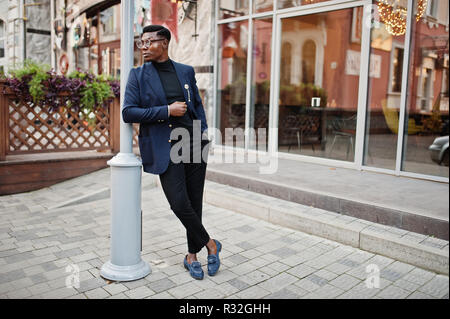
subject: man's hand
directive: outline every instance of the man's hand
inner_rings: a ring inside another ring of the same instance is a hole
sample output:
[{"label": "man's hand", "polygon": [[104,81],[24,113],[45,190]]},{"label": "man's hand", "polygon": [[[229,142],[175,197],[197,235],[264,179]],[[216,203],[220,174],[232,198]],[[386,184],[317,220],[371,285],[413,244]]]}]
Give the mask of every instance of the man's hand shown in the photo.
[{"label": "man's hand", "polygon": [[170,116],[183,116],[187,110],[187,106],[185,102],[178,102],[178,101],[169,105],[169,108]]}]

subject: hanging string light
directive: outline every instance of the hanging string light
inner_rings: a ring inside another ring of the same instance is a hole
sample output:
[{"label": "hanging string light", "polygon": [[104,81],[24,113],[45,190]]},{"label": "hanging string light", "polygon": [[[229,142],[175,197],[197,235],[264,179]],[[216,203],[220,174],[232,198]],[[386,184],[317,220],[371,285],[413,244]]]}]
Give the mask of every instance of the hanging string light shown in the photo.
[{"label": "hanging string light", "polygon": [[[384,23],[387,31],[391,34],[395,36],[399,36],[405,34],[406,30],[407,12],[406,8],[400,6],[399,0],[380,0],[378,4],[378,10],[381,19]],[[417,5],[416,21],[419,21],[425,12],[427,5],[428,0],[418,0]]]}]

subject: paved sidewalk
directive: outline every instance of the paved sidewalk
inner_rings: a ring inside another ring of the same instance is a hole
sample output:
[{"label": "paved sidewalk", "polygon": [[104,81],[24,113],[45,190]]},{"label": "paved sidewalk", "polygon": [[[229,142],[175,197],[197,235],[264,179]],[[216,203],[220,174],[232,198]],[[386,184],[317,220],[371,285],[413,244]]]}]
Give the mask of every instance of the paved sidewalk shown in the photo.
[{"label": "paved sidewalk", "polygon": [[[109,168],[34,192],[0,197],[0,298],[233,298],[424,298],[449,298],[449,278],[414,266],[332,241],[268,223],[264,221],[204,203],[204,224],[211,236],[220,240],[223,244],[221,269],[215,277],[209,277],[206,272],[206,250],[200,251],[199,258],[205,271],[205,278],[201,281],[192,279],[183,267],[182,261],[187,249],[184,228],[171,211],[161,189],[154,187],[153,175],[144,174],[142,200],[143,214],[143,259],[151,265],[152,273],[143,279],[131,282],[110,283],[99,277],[99,270],[103,263],[109,260],[110,199],[100,199],[85,203],[54,208],[72,198],[94,193],[109,186]],[[80,288],[66,288],[66,266],[76,264],[80,270]],[[369,275],[366,271],[368,265],[376,265],[380,271],[380,288],[367,288],[366,281]]]}]

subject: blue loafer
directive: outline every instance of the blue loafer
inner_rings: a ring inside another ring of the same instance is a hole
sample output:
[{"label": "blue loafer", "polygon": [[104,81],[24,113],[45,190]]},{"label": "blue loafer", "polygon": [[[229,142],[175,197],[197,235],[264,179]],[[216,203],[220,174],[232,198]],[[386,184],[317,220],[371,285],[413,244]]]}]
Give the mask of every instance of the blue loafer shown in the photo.
[{"label": "blue loafer", "polygon": [[207,257],[208,263],[208,275],[210,276],[214,276],[217,272],[219,269],[220,265],[219,252],[221,251],[222,245],[219,241],[214,239],[214,240],[216,244],[217,250],[216,254],[207,255],[209,256]]},{"label": "blue loafer", "polygon": [[195,279],[199,280],[203,279],[204,275],[204,273],[201,267],[201,266],[200,262],[196,261],[193,261],[190,265],[187,261],[187,255],[184,260],[184,267],[188,270],[189,270],[191,276]]}]

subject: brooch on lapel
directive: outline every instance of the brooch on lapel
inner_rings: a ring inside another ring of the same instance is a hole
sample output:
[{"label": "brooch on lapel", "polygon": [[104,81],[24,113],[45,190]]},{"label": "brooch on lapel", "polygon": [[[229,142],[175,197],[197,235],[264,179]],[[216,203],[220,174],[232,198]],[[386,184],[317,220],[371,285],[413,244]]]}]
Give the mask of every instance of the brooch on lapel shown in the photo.
[{"label": "brooch on lapel", "polygon": [[191,102],[190,97],[189,85],[187,84],[185,84],[184,87],[186,89],[188,96],[188,102]]}]

